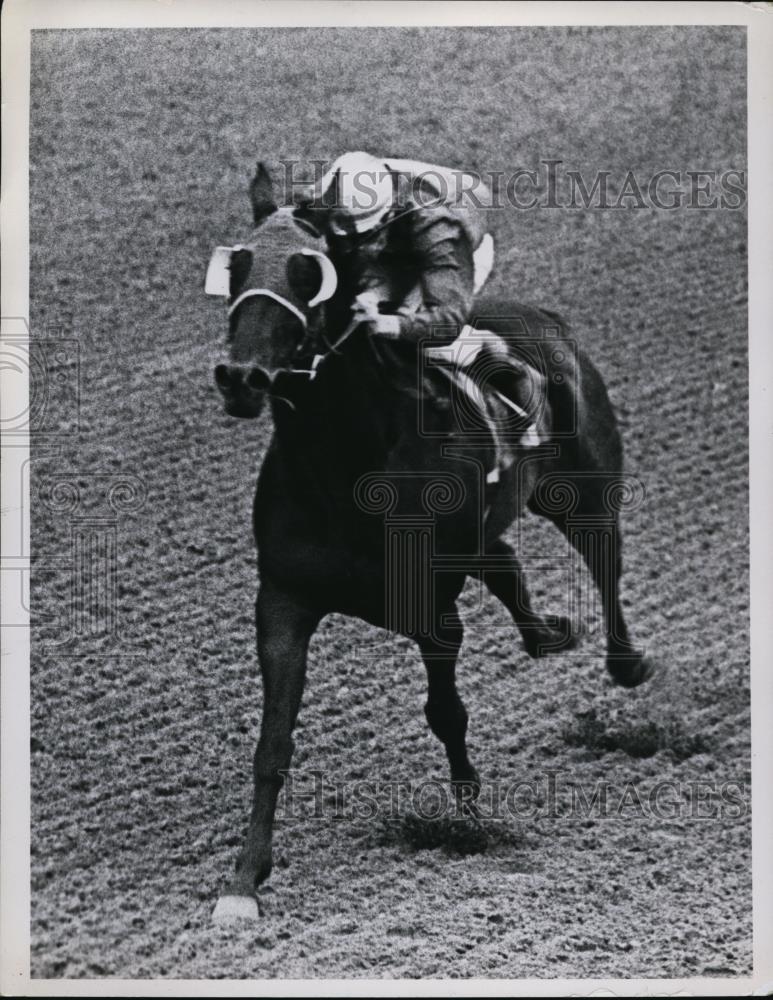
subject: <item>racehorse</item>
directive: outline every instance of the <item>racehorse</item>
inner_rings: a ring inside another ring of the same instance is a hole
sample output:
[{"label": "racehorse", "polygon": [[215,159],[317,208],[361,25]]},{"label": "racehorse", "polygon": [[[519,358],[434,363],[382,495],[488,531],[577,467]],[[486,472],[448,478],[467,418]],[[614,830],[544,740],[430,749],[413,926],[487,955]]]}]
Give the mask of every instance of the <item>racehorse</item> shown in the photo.
[{"label": "racehorse", "polygon": [[249,189],[255,230],[247,244],[227,249],[228,353],[214,374],[228,414],[255,419],[269,401],[275,430],[259,475],[253,517],[260,581],[256,604],[257,647],[264,690],[262,722],[254,762],[254,797],[247,836],[227,892],[218,901],[214,918],[258,918],[256,888],[271,873],[274,809],[292,754],[292,734],[303,691],[309,641],[323,616],[335,611],[414,638],[425,663],[428,686],[425,714],[430,728],[445,746],[454,790],[471,813],[481,782],[466,750],[467,713],[455,686],[455,668],[464,630],[455,604],[468,575],[480,580],[509,609],[531,657],[565,648],[574,641],[567,618],[542,619],[533,609],[516,554],[501,534],[527,509],[554,522],[583,557],[602,596],[607,644],[606,666],[614,682],[632,688],[648,678],[653,664],[631,643],[618,596],[621,566],[618,512],[632,492],[622,472],[622,446],[615,418],[602,377],[582,351],[574,350],[564,322],[553,313],[503,300],[478,301],[475,308],[487,328],[516,340],[535,371],[543,397],[539,446],[517,449],[517,460],[493,478],[494,447],[477,429],[466,429],[449,400],[452,388],[446,372],[421,367],[422,351],[411,345],[381,341],[346,322],[348,297],[318,237],[297,224],[290,208],[277,208],[268,171],[260,164]]}]

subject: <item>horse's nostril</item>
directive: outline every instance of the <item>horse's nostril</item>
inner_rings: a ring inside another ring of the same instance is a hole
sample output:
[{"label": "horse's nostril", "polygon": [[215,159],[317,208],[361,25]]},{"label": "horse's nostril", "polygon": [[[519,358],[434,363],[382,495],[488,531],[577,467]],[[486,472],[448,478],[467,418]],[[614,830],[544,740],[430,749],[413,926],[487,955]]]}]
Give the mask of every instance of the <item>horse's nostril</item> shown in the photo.
[{"label": "horse's nostril", "polygon": [[221,363],[215,366],[214,373],[215,381],[218,387],[222,389],[228,389],[231,385],[231,373],[229,367],[225,364]]}]

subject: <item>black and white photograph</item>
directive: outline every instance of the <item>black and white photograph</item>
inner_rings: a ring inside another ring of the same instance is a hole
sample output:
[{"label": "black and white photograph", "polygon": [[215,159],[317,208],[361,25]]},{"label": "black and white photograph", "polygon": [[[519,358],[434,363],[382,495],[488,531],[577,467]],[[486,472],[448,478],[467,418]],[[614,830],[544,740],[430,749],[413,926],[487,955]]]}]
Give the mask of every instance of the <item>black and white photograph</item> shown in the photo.
[{"label": "black and white photograph", "polygon": [[[26,31],[28,160],[4,147],[3,417],[3,990],[7,995],[160,992],[183,979],[203,995],[307,981],[303,990],[479,992],[528,979],[537,993],[584,994],[600,984],[731,996],[762,988],[772,969],[753,916],[772,833],[753,826],[771,813],[758,797],[771,778],[753,738],[770,706],[764,587],[773,554],[758,491],[770,482],[771,404],[770,326],[749,317],[750,264],[771,258],[749,238],[771,201],[756,201],[749,150],[771,147],[751,123],[753,33],[770,38],[770,4],[610,4],[594,18],[594,4],[209,4],[121,4],[72,5]],[[8,3],[3,31],[30,12]],[[28,221],[28,252],[10,211]],[[4,78],[15,57],[4,40]],[[8,289],[23,266],[29,284]]]}]

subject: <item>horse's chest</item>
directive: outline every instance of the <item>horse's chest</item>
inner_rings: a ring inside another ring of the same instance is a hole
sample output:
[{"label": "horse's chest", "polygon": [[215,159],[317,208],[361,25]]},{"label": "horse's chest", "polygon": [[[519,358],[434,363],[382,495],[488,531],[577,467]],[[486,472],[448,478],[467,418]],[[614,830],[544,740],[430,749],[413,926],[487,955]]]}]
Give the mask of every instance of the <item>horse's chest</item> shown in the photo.
[{"label": "horse's chest", "polygon": [[383,602],[383,583],[385,570],[382,550],[355,549],[343,544],[335,544],[335,540],[296,534],[292,536],[267,535],[258,540],[260,574],[262,579],[268,577],[285,588],[304,597],[310,602],[328,611],[338,611],[372,617],[371,607],[378,608]]},{"label": "horse's chest", "polygon": [[255,505],[255,530],[261,574],[327,608],[358,615],[374,622],[383,613],[385,596],[390,587],[412,594],[424,593],[430,585],[430,577],[442,561],[465,552],[476,553],[480,548],[482,495],[475,500],[475,482],[464,464],[445,462],[429,471],[408,471],[421,466],[414,455],[390,470],[368,473],[346,481],[345,488],[329,481],[323,489],[302,489],[286,465],[273,453],[264,464]]},{"label": "horse's chest", "polygon": [[[327,610],[357,615],[376,624],[382,623],[388,594],[394,591],[394,596],[426,593],[431,586],[440,561],[471,547],[463,543],[463,532],[443,530],[451,515],[443,506],[455,506],[448,492],[424,498],[424,506],[419,509],[407,502],[391,504],[393,496],[373,485],[372,489],[363,488],[359,507],[341,508],[340,515],[323,517],[310,511],[295,509],[292,504],[274,505],[255,523],[261,578],[267,577]],[[449,536],[455,541],[449,549]]]},{"label": "horse's chest", "polygon": [[255,508],[255,532],[261,574],[269,574],[275,580],[318,597],[352,587],[366,588],[369,581],[382,572],[383,562],[382,528],[377,524],[356,517],[354,512],[341,503],[340,508],[325,509],[312,503],[301,503],[286,494],[280,502],[263,502],[259,492]]}]

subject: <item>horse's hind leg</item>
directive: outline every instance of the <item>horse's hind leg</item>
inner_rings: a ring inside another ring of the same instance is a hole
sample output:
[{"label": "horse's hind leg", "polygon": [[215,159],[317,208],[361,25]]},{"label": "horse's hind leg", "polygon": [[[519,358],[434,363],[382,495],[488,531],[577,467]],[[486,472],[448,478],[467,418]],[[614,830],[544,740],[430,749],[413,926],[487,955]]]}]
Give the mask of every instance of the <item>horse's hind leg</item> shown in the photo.
[{"label": "horse's hind leg", "polygon": [[607,638],[607,668],[614,682],[626,687],[636,687],[650,676],[653,665],[631,641],[619,598],[619,583],[622,570],[621,541],[617,512],[611,511],[604,501],[603,476],[598,483],[595,476],[574,479],[579,497],[577,507],[570,515],[541,508],[533,499],[529,505],[534,512],[546,517],[559,527],[574,547],[582,556],[601,595]]},{"label": "horse's hind leg", "polygon": [[533,610],[520,563],[511,547],[500,538],[487,548],[486,556],[490,558],[489,564],[480,571],[480,576],[490,592],[502,602],[510,613],[521,634],[527,653],[534,658],[573,647],[577,641],[572,634],[571,620],[563,616],[558,616],[553,626]]},{"label": "horse's hind leg", "polygon": [[466,744],[468,716],[455,684],[455,667],[463,636],[463,627],[453,604],[446,615],[437,615],[433,635],[417,637],[427,673],[428,691],[425,713],[430,729],[444,744],[450,766],[451,779],[457,798],[464,807],[474,809],[473,803],[480,791],[480,780],[476,770],[469,761]]},{"label": "horse's hind leg", "polygon": [[264,704],[259,740],[254,758],[254,796],[246,841],[237,862],[235,873],[226,893],[221,896],[214,913],[215,921],[237,917],[258,918],[255,888],[270,874],[272,862],[272,835],[277,798],[283,783],[283,773],[289,768],[293,749],[292,734],[303,691],[308,644],[321,615],[300,606],[294,599],[264,580],[257,599],[256,616],[258,649],[264,692]]}]

